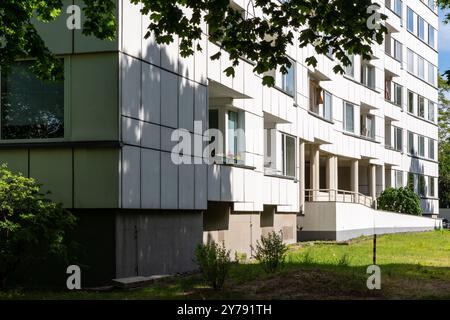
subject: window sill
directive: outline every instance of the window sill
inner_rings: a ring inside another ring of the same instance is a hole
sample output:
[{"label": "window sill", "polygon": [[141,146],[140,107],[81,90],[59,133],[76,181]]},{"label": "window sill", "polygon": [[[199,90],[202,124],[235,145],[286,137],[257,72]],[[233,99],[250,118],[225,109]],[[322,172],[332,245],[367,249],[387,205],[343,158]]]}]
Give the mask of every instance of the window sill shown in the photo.
[{"label": "window sill", "polygon": [[415,114],[408,111],[407,110],[407,114],[413,117],[428,123],[433,125],[435,126],[439,126],[436,123],[423,117],[421,117],[417,115],[415,115]]},{"label": "window sill", "polygon": [[378,94],[380,94],[380,92],[379,91],[364,84],[356,80],[355,78],[344,74],[343,77],[344,78],[352,82],[361,86],[374,92]]},{"label": "window sill", "polygon": [[385,102],[387,102],[393,105],[394,106],[399,107],[403,113],[403,109],[401,105],[402,104],[398,104],[393,101],[389,100],[385,98]]},{"label": "window sill", "polygon": [[407,155],[412,158],[416,159],[430,162],[435,163],[437,164],[438,162],[437,160],[428,158],[421,156],[408,153]]},{"label": "window sill", "polygon": [[274,85],[273,88],[283,93],[292,98],[294,98],[294,94],[292,94],[287,91],[283,89],[278,86]]},{"label": "window sill", "polygon": [[438,90],[438,88],[435,84],[431,83],[424,79],[423,79],[409,71],[408,69],[407,72],[407,73],[413,77],[419,80],[437,90]]},{"label": "window sill", "polygon": [[403,151],[396,149],[395,148],[391,146],[385,145],[385,149],[400,153],[401,154],[403,155],[404,153]]},{"label": "window sill", "polygon": [[256,168],[257,167],[251,166],[249,166],[242,163],[237,163],[225,162],[221,163],[215,162],[212,164],[217,165],[226,166],[240,168],[244,169],[255,170]]},{"label": "window sill", "polygon": [[359,139],[368,141],[374,143],[380,144],[380,142],[373,138],[366,137],[361,135],[357,135],[357,134],[345,131],[343,131],[341,132],[345,135]]},{"label": "window sill", "polygon": [[264,173],[264,176],[277,178],[289,180],[294,181],[296,184],[298,181],[295,177],[289,176],[284,175],[280,174]]},{"label": "window sill", "polygon": [[329,124],[333,124],[335,123],[331,120],[327,119],[312,111],[308,110],[308,112],[310,115],[315,117],[326,122],[331,123]]}]

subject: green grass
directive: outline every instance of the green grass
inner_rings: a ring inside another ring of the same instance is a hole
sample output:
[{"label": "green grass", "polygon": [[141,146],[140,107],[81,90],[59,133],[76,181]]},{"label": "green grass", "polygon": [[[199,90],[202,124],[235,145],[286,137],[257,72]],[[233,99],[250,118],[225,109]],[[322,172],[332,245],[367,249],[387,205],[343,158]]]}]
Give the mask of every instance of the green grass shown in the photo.
[{"label": "green grass", "polygon": [[223,291],[215,291],[205,285],[200,275],[180,276],[159,282],[147,288],[128,291],[111,291],[103,292],[83,291],[17,290],[0,293],[0,299],[224,299],[233,298],[274,299],[306,298],[311,299],[344,298],[353,299],[380,298],[395,299],[399,298],[414,299],[426,299],[431,298],[450,299],[450,231],[435,231],[431,232],[399,234],[379,236],[377,240],[377,264],[381,267],[382,279],[382,289],[373,291],[367,289],[366,282],[368,276],[366,272],[367,266],[372,264],[373,242],[371,237],[360,238],[345,244],[338,244],[330,242],[308,242],[291,246],[283,269],[275,274],[266,274],[257,263],[233,264],[226,287]]}]

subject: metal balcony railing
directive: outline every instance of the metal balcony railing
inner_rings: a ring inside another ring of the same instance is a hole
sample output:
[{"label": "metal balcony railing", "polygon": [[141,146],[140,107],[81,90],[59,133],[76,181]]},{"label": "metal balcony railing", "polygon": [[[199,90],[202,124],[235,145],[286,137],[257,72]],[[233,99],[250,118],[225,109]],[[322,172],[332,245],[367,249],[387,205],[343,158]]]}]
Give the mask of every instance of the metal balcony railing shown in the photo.
[{"label": "metal balcony railing", "polygon": [[308,202],[333,202],[354,203],[363,205],[370,208],[375,208],[375,202],[373,198],[360,193],[355,192],[351,191],[334,189],[305,189],[305,200]]}]

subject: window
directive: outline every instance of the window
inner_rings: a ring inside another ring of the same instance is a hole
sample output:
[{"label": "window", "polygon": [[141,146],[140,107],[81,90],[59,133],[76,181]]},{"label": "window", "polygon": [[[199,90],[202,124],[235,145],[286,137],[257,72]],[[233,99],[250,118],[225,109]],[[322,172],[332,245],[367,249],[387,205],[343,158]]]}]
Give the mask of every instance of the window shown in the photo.
[{"label": "window", "polygon": [[349,132],[354,132],[354,105],[351,104],[347,102],[344,102],[344,129]]},{"label": "window", "polygon": [[418,101],[418,115],[423,118],[425,117],[425,98],[421,96],[419,96]]},{"label": "window", "polygon": [[346,75],[347,75],[353,78],[354,76],[354,55],[348,55],[348,57],[350,61],[350,65],[346,66],[345,67],[345,71]]},{"label": "window", "polygon": [[433,64],[429,62],[428,63],[428,82],[434,85],[435,85],[435,68]]},{"label": "window", "polygon": [[419,194],[421,197],[425,197],[426,195],[425,180],[425,176],[421,175],[419,175]]},{"label": "window", "polygon": [[371,65],[364,63],[361,66],[361,83],[373,89],[375,88],[375,67]]},{"label": "window", "polygon": [[402,62],[402,44],[398,41],[394,39],[394,58],[399,61]]},{"label": "window", "polygon": [[408,6],[407,11],[407,28],[410,32],[414,32],[414,13]]},{"label": "window", "polygon": [[309,84],[310,84],[309,92],[310,98],[310,111],[319,115],[320,115],[320,106],[323,105],[322,93],[322,89],[317,81],[313,80],[310,80]]},{"label": "window", "polygon": [[435,29],[430,25],[428,25],[428,44],[432,47],[434,48],[435,46]]},{"label": "window", "polygon": [[428,4],[427,2],[429,8],[434,11],[435,9],[435,0],[428,0]]},{"label": "window", "polygon": [[402,15],[402,1],[400,0],[394,0],[394,11],[397,15],[401,17]]},{"label": "window", "polygon": [[418,72],[417,76],[422,79],[425,80],[425,72],[424,68],[425,64],[425,60],[420,56],[418,56]]},{"label": "window", "polygon": [[408,49],[407,52],[407,68],[409,72],[414,74],[415,72],[414,54],[414,52],[412,50]]},{"label": "window", "polygon": [[401,106],[402,102],[402,91],[403,87],[395,83],[394,84],[394,103],[399,106]]},{"label": "window", "polygon": [[1,138],[6,140],[17,139],[51,139],[64,137],[64,81],[54,82],[45,82],[39,79],[30,71],[31,61],[22,61],[12,65],[8,73],[3,72],[1,79]]},{"label": "window", "polygon": [[360,131],[361,136],[362,136],[374,139],[375,137],[375,123],[374,116],[365,114],[366,115],[361,115],[361,133]]},{"label": "window", "polygon": [[296,153],[295,148],[296,144],[296,140],[294,137],[284,134],[282,134],[282,146],[283,164],[283,168],[282,172],[284,176],[294,177],[296,176],[295,171],[295,155]]},{"label": "window", "polygon": [[233,111],[228,111],[227,138],[227,146],[226,157],[230,159],[236,159],[238,152],[238,113]]},{"label": "window", "polygon": [[403,129],[398,127],[394,127],[394,149],[398,151],[402,151],[403,146],[402,137],[403,133]]},{"label": "window", "polygon": [[435,191],[435,178],[433,177],[428,177],[428,183],[429,195],[430,197],[434,197],[436,196]]},{"label": "window", "polygon": [[414,93],[408,90],[408,112],[412,113],[413,115],[414,113],[414,103],[415,97]]},{"label": "window", "polygon": [[424,19],[419,16],[418,17],[418,28],[417,33],[418,37],[422,40],[425,41],[425,24]]},{"label": "window", "polygon": [[433,139],[429,139],[428,147],[429,159],[433,159],[434,161],[435,157],[435,143]]},{"label": "window", "polygon": [[414,133],[408,131],[408,152],[409,154],[413,155],[415,154],[414,137]]},{"label": "window", "polygon": [[290,95],[293,96],[295,92],[295,78],[294,80],[295,70],[294,63],[295,62],[291,61],[292,64],[290,68],[288,68],[288,73],[282,75],[282,84],[281,88]]},{"label": "window", "polygon": [[[209,111],[209,129],[215,129],[219,130],[219,113],[217,109],[212,109],[210,110]],[[213,135],[210,138],[209,142],[210,144],[214,142],[215,141],[217,137]],[[216,156],[216,152],[215,147],[212,151],[211,149],[211,156],[214,157]]]},{"label": "window", "polygon": [[325,91],[324,92],[324,118],[331,121],[332,119],[332,95],[329,93]]},{"label": "window", "polygon": [[411,190],[415,191],[415,174],[410,172],[408,172],[408,186]]},{"label": "window", "polygon": [[424,157],[425,155],[425,138],[423,136],[419,136],[418,141],[418,152],[419,156]]},{"label": "window", "polygon": [[435,120],[435,105],[432,101],[428,101],[428,120],[434,122]]},{"label": "window", "polygon": [[403,171],[395,170],[395,188],[398,188],[403,187]]}]

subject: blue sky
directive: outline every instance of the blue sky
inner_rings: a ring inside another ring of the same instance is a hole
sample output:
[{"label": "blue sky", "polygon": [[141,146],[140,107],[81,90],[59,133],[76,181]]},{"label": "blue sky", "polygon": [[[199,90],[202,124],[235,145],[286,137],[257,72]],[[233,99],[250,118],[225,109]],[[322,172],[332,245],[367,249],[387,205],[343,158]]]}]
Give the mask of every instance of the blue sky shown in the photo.
[{"label": "blue sky", "polygon": [[446,70],[450,70],[450,24],[445,24],[442,22],[444,15],[441,10],[439,13],[440,22],[439,27],[439,38],[438,42],[439,48],[439,70],[441,74]]}]

